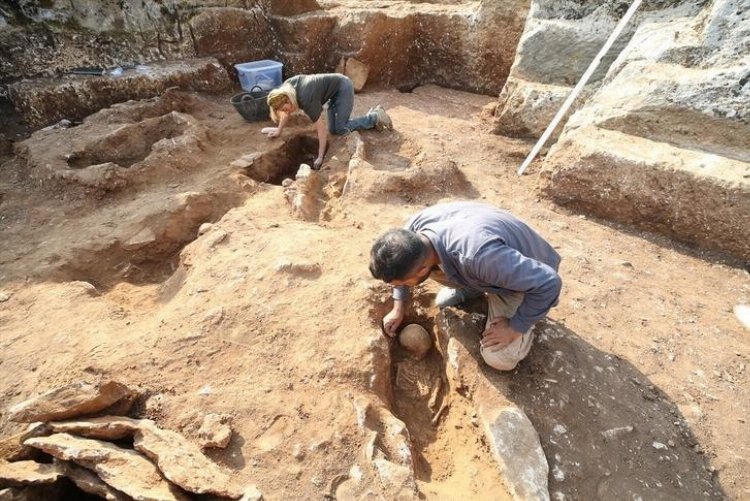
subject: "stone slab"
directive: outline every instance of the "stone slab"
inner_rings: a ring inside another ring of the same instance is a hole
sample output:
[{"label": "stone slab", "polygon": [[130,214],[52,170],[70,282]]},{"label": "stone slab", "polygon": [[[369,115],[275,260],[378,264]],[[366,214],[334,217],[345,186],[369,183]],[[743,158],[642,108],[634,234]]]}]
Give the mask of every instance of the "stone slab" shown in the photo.
[{"label": "stone slab", "polygon": [[107,442],[76,437],[68,434],[60,433],[46,437],[30,438],[24,443],[42,450],[60,460],[71,461],[94,471],[104,482],[138,501],[185,501],[189,499],[181,490],[164,479],[157,468],[147,459],[135,451],[121,448]]},{"label": "stone slab", "polygon": [[243,492],[231,479],[229,475],[216,464],[203,454],[198,446],[188,441],[184,436],[172,431],[159,429],[152,422],[144,420],[135,435],[134,444],[135,449],[141,452],[151,459],[158,467],[166,478],[188,491],[198,494],[213,494],[235,499],[241,497]]},{"label": "stone slab", "polygon": [[726,252],[746,261],[750,259],[750,181],[750,163],[708,153],[680,148],[640,137],[594,127],[587,127],[565,136],[550,152],[544,166],[553,172],[545,193],[558,203],[602,217],[664,234],[693,245]]},{"label": "stone slab", "polygon": [[100,384],[92,384],[84,382],[75,383],[52,390],[10,408],[7,415],[9,420],[19,422],[53,421],[94,414],[105,409],[124,398],[132,396],[133,392],[124,385],[113,381]]}]

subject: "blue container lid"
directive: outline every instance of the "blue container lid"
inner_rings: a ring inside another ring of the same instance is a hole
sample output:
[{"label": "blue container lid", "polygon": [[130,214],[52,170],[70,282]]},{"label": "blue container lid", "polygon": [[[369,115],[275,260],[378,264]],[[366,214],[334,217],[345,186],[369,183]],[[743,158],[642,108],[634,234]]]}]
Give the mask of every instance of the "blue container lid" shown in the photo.
[{"label": "blue container lid", "polygon": [[261,60],[257,61],[235,64],[234,67],[238,70],[259,70],[280,68],[284,65],[279,62],[271,60]]}]

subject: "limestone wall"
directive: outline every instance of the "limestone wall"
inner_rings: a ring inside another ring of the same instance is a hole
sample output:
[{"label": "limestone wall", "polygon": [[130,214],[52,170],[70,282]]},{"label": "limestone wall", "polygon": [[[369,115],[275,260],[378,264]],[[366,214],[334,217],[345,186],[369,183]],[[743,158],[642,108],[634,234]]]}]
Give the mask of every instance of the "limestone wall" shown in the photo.
[{"label": "limestone wall", "polygon": [[495,1],[435,2],[340,0],[193,0],[169,3],[156,0],[50,0],[46,2],[24,1],[0,6],[0,85],[23,78],[56,77],[78,66],[112,66],[191,57],[214,56],[231,72],[234,63],[270,58],[284,62],[286,77],[296,73],[332,71],[342,56],[355,57],[370,65],[370,82],[407,87],[428,83],[492,94],[499,93],[509,72],[525,18],[528,0]]},{"label": "limestone wall", "polygon": [[544,166],[553,173],[545,192],[556,201],[591,213],[669,235],[699,247],[729,252],[744,260],[750,260],[750,137],[750,10],[745,0],[717,0],[709,4],[683,3],[658,12],[645,13],[607,74],[599,81],[598,88],[569,119],[558,141],[548,154]]}]

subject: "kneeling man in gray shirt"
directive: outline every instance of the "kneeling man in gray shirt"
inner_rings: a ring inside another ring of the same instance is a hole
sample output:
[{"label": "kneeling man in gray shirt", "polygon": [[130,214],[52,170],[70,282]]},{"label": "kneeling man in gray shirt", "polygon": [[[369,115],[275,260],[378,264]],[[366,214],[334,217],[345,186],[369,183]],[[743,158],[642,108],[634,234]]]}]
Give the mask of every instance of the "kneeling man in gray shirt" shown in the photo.
[{"label": "kneeling man in gray shirt", "polygon": [[488,318],[481,342],[482,357],[493,369],[511,371],[529,352],[533,339],[532,327],[558,303],[562,282],[557,272],[561,258],[551,245],[525,223],[508,212],[477,202],[454,202],[432,206],[413,216],[405,228],[390,230],[377,239],[371,250],[370,271],[374,277],[394,286],[394,307],[383,319],[384,330],[390,337],[395,335],[404,318],[410,287],[431,278],[446,286],[437,294],[436,303],[440,307],[458,304],[468,298],[485,294],[488,302]]}]

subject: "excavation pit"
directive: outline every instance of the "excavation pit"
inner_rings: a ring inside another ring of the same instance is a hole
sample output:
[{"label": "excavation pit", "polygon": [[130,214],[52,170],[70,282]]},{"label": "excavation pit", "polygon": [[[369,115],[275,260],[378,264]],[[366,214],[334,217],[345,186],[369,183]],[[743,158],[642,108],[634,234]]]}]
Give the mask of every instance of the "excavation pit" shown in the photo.
[{"label": "excavation pit", "polygon": [[83,149],[74,151],[66,157],[68,167],[75,169],[81,169],[94,165],[98,165],[111,162],[123,167],[129,167],[144,160],[150,154],[157,143],[164,140],[171,140],[183,134],[188,127],[188,123],[177,114],[173,112],[159,117],[146,119],[139,123],[125,125],[85,145]]},{"label": "excavation pit", "polygon": [[316,138],[304,135],[297,135],[288,139],[281,145],[259,157],[253,164],[245,170],[245,174],[256,181],[280,186],[285,178],[294,178],[301,164],[312,165],[317,156],[318,142]]}]

